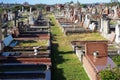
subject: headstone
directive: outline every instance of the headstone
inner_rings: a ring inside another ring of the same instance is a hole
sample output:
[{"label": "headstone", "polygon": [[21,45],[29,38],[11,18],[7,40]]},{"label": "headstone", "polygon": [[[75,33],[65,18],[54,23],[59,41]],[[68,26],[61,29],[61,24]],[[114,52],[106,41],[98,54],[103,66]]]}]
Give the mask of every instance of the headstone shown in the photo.
[{"label": "headstone", "polygon": [[29,17],[29,24],[32,25],[34,24],[34,18],[32,14],[30,14]]},{"label": "headstone", "polygon": [[82,16],[83,15],[79,14],[78,13],[79,21],[82,22]]},{"label": "headstone", "polygon": [[18,14],[18,13],[17,9],[14,13],[15,14],[14,25],[16,26]]},{"label": "headstone", "polygon": [[22,12],[24,12],[24,7],[22,5]]},{"label": "headstone", "polygon": [[109,14],[109,10],[107,6],[103,11],[103,14]]},{"label": "headstone", "polygon": [[94,31],[96,26],[95,23],[93,23],[89,25],[89,29],[93,31]]},{"label": "headstone", "polygon": [[116,36],[115,32],[112,31],[110,35],[108,37],[108,41],[109,39],[110,43],[113,43],[115,40]]},{"label": "headstone", "polygon": [[116,36],[115,41],[116,43],[120,43],[120,25],[117,24],[115,28],[115,32]]},{"label": "headstone", "polygon": [[0,17],[0,53],[2,51],[4,47],[2,41],[2,33],[1,22],[2,22]]},{"label": "headstone", "polygon": [[8,12],[8,20],[12,20],[10,18],[10,12]]},{"label": "headstone", "polygon": [[88,19],[88,15],[86,13],[85,17],[84,26],[85,28],[89,28],[88,27],[90,23],[90,19]]},{"label": "headstone", "polygon": [[113,19],[114,19],[118,18],[117,7],[117,6],[113,8],[114,12],[114,14]]},{"label": "headstone", "polygon": [[109,20],[101,19],[101,26],[100,31],[102,35],[102,36],[107,37],[107,36],[109,32]]},{"label": "headstone", "polygon": [[2,19],[3,24],[4,23],[8,21],[8,19],[7,14],[3,14]]},{"label": "headstone", "polygon": [[30,7],[30,15],[32,12],[32,7]]},{"label": "headstone", "polygon": [[96,14],[96,8],[93,8],[92,10],[92,14]]}]

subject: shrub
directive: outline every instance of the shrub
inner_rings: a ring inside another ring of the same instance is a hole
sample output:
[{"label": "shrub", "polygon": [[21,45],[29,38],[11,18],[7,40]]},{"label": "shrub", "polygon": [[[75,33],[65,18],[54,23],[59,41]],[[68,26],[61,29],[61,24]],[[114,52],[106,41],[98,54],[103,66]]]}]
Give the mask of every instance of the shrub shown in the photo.
[{"label": "shrub", "polygon": [[119,80],[120,79],[120,75],[119,72],[120,74],[120,69],[119,68],[115,68],[113,69],[108,69],[102,70],[99,74],[101,78],[101,80]]}]

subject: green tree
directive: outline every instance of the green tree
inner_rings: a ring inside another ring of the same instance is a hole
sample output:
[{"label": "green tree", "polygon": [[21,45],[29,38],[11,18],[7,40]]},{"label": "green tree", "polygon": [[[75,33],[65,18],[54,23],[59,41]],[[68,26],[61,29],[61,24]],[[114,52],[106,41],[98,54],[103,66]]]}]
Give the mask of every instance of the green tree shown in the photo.
[{"label": "green tree", "polygon": [[22,9],[22,5],[18,5],[16,6],[15,6],[11,9],[12,11],[13,12],[17,10],[21,10]]}]

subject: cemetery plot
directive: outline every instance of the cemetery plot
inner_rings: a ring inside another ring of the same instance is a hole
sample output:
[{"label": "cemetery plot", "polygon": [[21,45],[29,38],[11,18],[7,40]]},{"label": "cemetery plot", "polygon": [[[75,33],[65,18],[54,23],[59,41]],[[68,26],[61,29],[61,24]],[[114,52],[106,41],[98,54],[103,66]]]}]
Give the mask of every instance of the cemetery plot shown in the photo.
[{"label": "cemetery plot", "polygon": [[[78,50],[75,51],[77,56],[79,59],[83,64],[86,71],[89,76],[90,74],[90,79],[94,80],[95,79],[99,79],[99,77],[98,77],[99,75],[97,75],[100,71],[104,69],[109,65],[111,65],[111,68],[114,68],[116,66],[112,60],[112,59],[108,57],[108,52],[107,45],[108,47],[107,43],[109,42],[105,41],[97,41],[93,42],[95,41],[91,41],[85,42],[87,41],[83,41],[79,42],[79,44],[83,44],[84,45],[85,43],[85,49],[84,53],[83,50],[78,51]],[[77,44],[77,40],[75,44],[75,42],[72,42],[74,45]],[[92,71],[92,75],[91,73]]]},{"label": "cemetery plot", "polygon": [[78,28],[74,27],[70,27],[72,28],[66,27],[64,28],[64,32],[66,35],[69,34],[82,33],[91,33],[92,31],[91,30],[82,28],[83,27],[80,28],[76,27]]},{"label": "cemetery plot", "polygon": [[8,72],[0,74],[1,79],[29,79],[42,80],[46,78],[45,73],[35,72],[24,72],[18,73],[19,72],[8,73],[10,72],[6,73]]},{"label": "cemetery plot", "polygon": [[21,40],[23,41],[19,41],[19,46],[25,47],[30,46],[28,47],[37,46],[48,46],[48,40],[36,40],[38,41],[32,40],[27,40],[29,41]]},{"label": "cemetery plot", "polygon": [[[89,25],[90,21],[88,22],[88,20],[87,19],[84,21],[83,27],[80,25],[81,24],[81,22],[79,22],[78,20],[75,20],[74,22],[71,23],[70,22],[63,21],[62,19],[59,20],[58,18],[58,23],[59,25],[62,28],[62,30],[65,34],[73,34],[73,33],[87,33],[87,32],[90,33],[90,32],[94,32],[95,31],[96,25],[93,23]],[[86,27],[87,24],[87,27]],[[87,17],[86,17],[87,18]]]},{"label": "cemetery plot", "polygon": [[62,18],[59,18],[57,19],[59,23],[71,23],[69,24],[75,23],[73,21]]},{"label": "cemetery plot", "polygon": [[0,65],[1,72],[7,72],[5,71],[10,72],[24,71],[43,71],[47,70],[47,65],[42,64],[44,65],[40,64],[41,65],[32,64],[12,64],[6,65],[8,64],[2,64],[4,65]]},{"label": "cemetery plot", "polygon": [[[12,28],[8,29],[8,33],[7,33],[7,29],[6,27],[3,32],[6,32],[6,34],[2,34],[5,36],[8,34],[11,34],[3,39],[3,48],[0,53],[1,53],[0,56],[0,79],[12,79],[10,80],[18,79],[22,80],[23,79],[28,79],[41,80],[45,79],[46,80],[50,80],[51,78],[51,72],[50,68],[52,64],[51,62],[50,53],[51,49],[50,51],[51,44],[50,46],[50,29],[49,20],[44,18],[44,15],[39,13],[36,20],[31,10],[32,10],[30,7],[30,14],[26,12],[25,13],[22,6],[22,12],[19,12],[15,11],[15,13],[14,24],[9,26],[11,27]],[[11,13],[8,14],[8,18],[10,21],[11,19]],[[4,22],[8,21],[7,20],[7,18],[4,18]],[[25,19],[28,17],[29,14],[29,20]],[[10,24],[12,24],[13,19],[10,23],[9,23]],[[21,22],[18,22],[19,20]],[[24,13],[26,14],[21,14]],[[13,27],[12,26],[14,26],[16,27]],[[22,19],[19,19],[20,18]],[[18,23],[18,26],[17,24]],[[7,26],[8,27],[9,25]]]},{"label": "cemetery plot", "polygon": [[35,58],[37,57],[31,58],[17,58],[13,57],[5,58],[5,57],[2,59],[0,59],[0,63],[3,64],[8,64],[12,63],[10,64],[15,63],[28,64],[42,64],[51,65],[51,59],[49,58]]},{"label": "cemetery plot", "polygon": [[[23,50],[25,51],[19,50],[20,51],[14,50],[11,51],[7,52],[0,53],[2,54],[0,56],[3,57],[11,58],[9,57],[14,58],[12,57],[17,58],[30,58],[34,57],[39,58],[49,58],[50,56],[50,55],[49,51],[38,51],[36,56],[34,50],[32,51],[27,51]],[[15,52],[14,53],[14,51],[15,51]]]}]

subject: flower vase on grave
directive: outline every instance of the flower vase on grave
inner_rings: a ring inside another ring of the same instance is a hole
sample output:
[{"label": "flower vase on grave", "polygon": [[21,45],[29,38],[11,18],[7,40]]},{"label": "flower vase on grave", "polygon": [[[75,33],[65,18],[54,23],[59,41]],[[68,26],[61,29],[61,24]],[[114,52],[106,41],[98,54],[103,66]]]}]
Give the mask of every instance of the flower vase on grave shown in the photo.
[{"label": "flower vase on grave", "polygon": [[96,52],[93,52],[93,56],[96,58],[100,57],[99,56],[99,52],[98,51],[94,51]]}]

